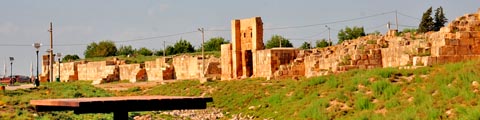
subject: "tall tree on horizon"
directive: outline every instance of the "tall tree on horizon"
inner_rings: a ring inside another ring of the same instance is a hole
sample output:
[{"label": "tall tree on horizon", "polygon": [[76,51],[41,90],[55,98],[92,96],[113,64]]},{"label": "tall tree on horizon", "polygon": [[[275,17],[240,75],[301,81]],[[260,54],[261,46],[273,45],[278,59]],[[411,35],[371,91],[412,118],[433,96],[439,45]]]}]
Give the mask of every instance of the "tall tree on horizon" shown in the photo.
[{"label": "tall tree on horizon", "polygon": [[364,28],[363,27],[359,27],[355,26],[351,28],[347,26],[345,29],[341,29],[338,33],[338,35],[337,35],[339,40],[338,43],[341,43],[346,40],[350,40],[355,39],[359,37],[364,36],[366,35],[364,31]]},{"label": "tall tree on horizon", "polygon": [[302,43],[302,45],[298,48],[301,49],[311,49],[311,44],[307,42],[306,42]]},{"label": "tall tree on horizon", "polygon": [[418,32],[421,33],[422,33],[434,30],[434,22],[432,17],[431,16],[432,12],[432,8],[431,6],[428,10],[423,13],[421,22],[420,23],[418,28]]},{"label": "tall tree on horizon", "polygon": [[445,16],[444,11],[443,13],[443,9],[441,6],[435,10],[434,21],[435,22],[434,25],[434,31],[439,31],[441,27],[444,27],[444,24],[448,22],[448,20]]},{"label": "tall tree on horizon", "polygon": [[283,37],[279,35],[271,35],[273,36],[269,39],[271,40],[268,40],[265,47],[268,49],[276,47],[279,47],[281,43],[281,47],[292,47],[294,46],[290,43],[289,39]]}]

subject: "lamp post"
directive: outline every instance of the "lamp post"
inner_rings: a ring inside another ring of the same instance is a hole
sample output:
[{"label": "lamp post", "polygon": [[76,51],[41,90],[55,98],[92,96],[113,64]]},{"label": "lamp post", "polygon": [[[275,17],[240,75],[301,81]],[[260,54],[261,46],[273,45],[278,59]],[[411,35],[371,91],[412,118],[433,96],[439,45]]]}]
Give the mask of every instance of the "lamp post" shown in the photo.
[{"label": "lamp post", "polygon": [[60,79],[60,68],[61,58],[62,54],[60,53],[55,54],[57,55],[58,59],[58,77],[57,82],[58,82],[62,81]]},{"label": "lamp post", "polygon": [[329,35],[328,42],[329,40],[329,46],[332,46],[332,43],[330,35],[330,27],[326,25],[324,26],[328,29]]},{"label": "lamp post", "polygon": [[38,71],[39,65],[39,57],[38,59],[39,48],[41,47],[41,43],[34,43],[33,45],[36,50],[36,77],[34,81],[34,86],[37,87],[40,85],[39,78],[39,69]]},{"label": "lamp post", "polygon": [[12,86],[14,84],[13,75],[13,65],[14,57],[9,57],[11,64],[10,62],[11,66],[11,70],[10,83]]}]

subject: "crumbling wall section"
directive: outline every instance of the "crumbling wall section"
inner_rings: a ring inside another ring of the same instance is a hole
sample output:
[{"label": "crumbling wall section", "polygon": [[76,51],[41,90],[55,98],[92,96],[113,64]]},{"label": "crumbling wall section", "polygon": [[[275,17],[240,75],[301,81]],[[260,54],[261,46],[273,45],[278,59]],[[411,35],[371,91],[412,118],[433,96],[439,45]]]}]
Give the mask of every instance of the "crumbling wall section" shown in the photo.
[{"label": "crumbling wall section", "polygon": [[145,71],[147,75],[147,77],[149,81],[158,80],[169,80],[174,79],[174,67],[170,64],[167,62],[172,59],[171,58],[161,57],[163,58],[158,58],[154,60],[156,61],[145,61]]},{"label": "crumbling wall section", "polygon": [[119,80],[119,71],[118,67],[114,61],[101,61],[97,62],[88,62],[84,64],[80,64],[77,66],[78,72],[78,76],[79,80],[105,80],[106,82]]},{"label": "crumbling wall section", "polygon": [[[297,63],[295,63],[295,59],[297,58],[298,50],[294,48],[271,48],[273,49],[260,50],[255,53],[256,60],[257,66],[254,71],[255,71],[254,76],[257,77],[264,77],[268,78],[272,77],[289,76],[303,76],[304,74],[304,70],[303,61],[301,62],[297,61]],[[293,68],[293,67],[297,67],[298,68]]]},{"label": "crumbling wall section", "polygon": [[122,64],[124,65],[119,65],[119,76],[120,80],[129,80],[130,82],[145,81],[147,80],[147,75],[144,68],[144,64]]},{"label": "crumbling wall section", "polygon": [[181,56],[177,56],[173,57],[173,64],[175,72],[175,78],[178,79],[197,79],[201,77],[201,69],[202,61],[200,57],[185,55],[179,55]]},{"label": "crumbling wall section", "polygon": [[432,50],[431,48],[432,55],[429,61],[433,64],[440,64],[459,61],[475,59],[479,58],[480,52],[480,10],[476,13],[472,14],[466,14],[463,16],[457,18],[444,27],[438,32],[433,33],[428,37],[432,45]]},{"label": "crumbling wall section", "polygon": [[[56,79],[59,75],[58,71],[60,70],[60,81],[65,82],[74,81],[78,80],[78,76],[77,65],[81,62],[70,62],[62,63],[58,64],[58,61],[53,67],[53,74]],[[59,66],[60,64],[60,67]]]},{"label": "crumbling wall section", "polygon": [[233,78],[232,64],[232,44],[222,44],[221,47],[221,80],[228,80]]}]

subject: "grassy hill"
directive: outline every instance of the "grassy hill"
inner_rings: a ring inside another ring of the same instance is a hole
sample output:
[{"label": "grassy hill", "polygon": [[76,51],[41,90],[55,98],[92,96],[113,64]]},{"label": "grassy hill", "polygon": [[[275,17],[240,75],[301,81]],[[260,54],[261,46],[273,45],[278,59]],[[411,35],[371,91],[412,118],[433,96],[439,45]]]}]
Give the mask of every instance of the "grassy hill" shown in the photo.
[{"label": "grassy hill", "polygon": [[[111,118],[111,114],[95,114],[75,115],[71,112],[57,112],[33,114],[32,108],[28,103],[29,99],[50,98],[62,98],[108,96],[143,95],[155,95],[212,96],[215,101],[208,106],[221,109],[228,116],[240,113],[250,115],[256,118],[291,119],[480,119],[480,100],[479,95],[480,61],[468,61],[464,62],[427,67],[410,70],[390,68],[382,68],[367,70],[355,70],[333,75],[310,78],[302,78],[298,80],[288,79],[276,80],[254,79],[209,82],[202,84],[197,81],[185,80],[152,87],[137,87],[124,91],[107,91],[91,86],[88,82],[60,83],[49,83],[37,89],[26,90],[6,91],[0,95],[0,106],[7,106],[0,109],[0,118],[7,118],[22,119],[26,118],[65,119],[90,119]],[[170,117],[163,115],[155,114],[155,112],[140,112],[131,114],[151,114],[156,117]]]}]

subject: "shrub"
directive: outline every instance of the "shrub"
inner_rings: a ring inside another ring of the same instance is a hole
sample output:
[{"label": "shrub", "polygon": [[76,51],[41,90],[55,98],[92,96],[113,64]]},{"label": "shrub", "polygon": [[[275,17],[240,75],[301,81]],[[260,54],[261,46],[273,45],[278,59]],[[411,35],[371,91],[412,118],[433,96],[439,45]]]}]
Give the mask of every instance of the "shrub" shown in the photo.
[{"label": "shrub", "polygon": [[309,86],[313,86],[325,83],[327,81],[325,77],[316,77],[309,79],[308,83],[307,81],[308,85]]},{"label": "shrub", "polygon": [[367,110],[373,108],[374,104],[370,102],[371,101],[367,98],[363,97],[357,97],[357,99],[355,101],[355,108],[359,110]]}]

